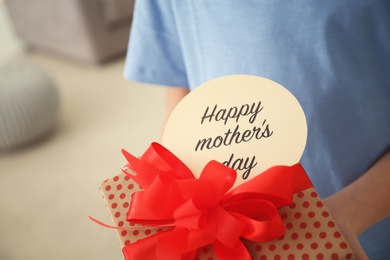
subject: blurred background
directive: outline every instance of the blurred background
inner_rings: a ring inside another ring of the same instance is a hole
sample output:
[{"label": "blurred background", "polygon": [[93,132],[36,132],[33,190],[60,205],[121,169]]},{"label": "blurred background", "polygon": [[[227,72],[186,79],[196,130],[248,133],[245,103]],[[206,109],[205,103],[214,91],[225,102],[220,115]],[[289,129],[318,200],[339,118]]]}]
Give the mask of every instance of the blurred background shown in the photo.
[{"label": "blurred background", "polygon": [[159,141],[163,107],[163,89],[155,86],[140,84],[126,81],[122,75],[131,22],[133,2],[129,0],[0,0],[0,260],[71,259],[123,259],[120,246],[114,230],[99,226],[88,219],[88,214],[110,225],[110,219],[98,187],[100,182],[118,173],[126,162],[121,153],[122,147],[135,155],[140,155],[152,141]]}]

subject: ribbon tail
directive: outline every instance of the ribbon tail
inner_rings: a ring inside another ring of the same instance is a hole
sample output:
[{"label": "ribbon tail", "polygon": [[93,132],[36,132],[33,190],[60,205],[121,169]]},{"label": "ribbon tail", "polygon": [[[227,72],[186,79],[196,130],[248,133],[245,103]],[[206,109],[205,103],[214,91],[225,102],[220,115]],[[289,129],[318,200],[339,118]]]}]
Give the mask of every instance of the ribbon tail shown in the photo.
[{"label": "ribbon tail", "polygon": [[114,226],[106,224],[90,216],[88,216],[89,219],[99,225],[107,228],[115,229],[120,230],[125,230],[130,228],[124,227]]},{"label": "ribbon tail", "polygon": [[230,248],[223,245],[223,244],[216,240],[213,243],[214,250],[216,254],[218,260],[238,260],[236,259],[245,260],[252,260],[252,258],[244,244],[243,244],[241,240],[238,240],[238,241],[234,247]]}]

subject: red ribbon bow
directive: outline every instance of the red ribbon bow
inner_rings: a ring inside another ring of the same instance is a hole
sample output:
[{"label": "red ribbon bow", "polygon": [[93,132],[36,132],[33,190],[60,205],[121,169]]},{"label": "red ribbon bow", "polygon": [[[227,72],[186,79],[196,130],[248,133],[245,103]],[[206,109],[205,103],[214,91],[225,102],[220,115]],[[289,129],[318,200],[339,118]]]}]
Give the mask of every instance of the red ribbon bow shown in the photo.
[{"label": "red ribbon bow", "polygon": [[294,193],[308,188],[312,185],[301,165],[297,164],[290,166],[275,166],[251,179],[230,191],[236,179],[236,171],[216,161],[209,162],[204,168],[199,178],[195,178],[187,166],[169,151],[157,143],[153,143],[141,157],[137,158],[123,150],[123,154],[129,162],[128,167],[135,171],[136,175],[124,172],[141,186],[144,190],[133,194],[127,220],[133,223],[157,227],[166,226],[171,228],[125,246],[123,252],[126,260],[143,259],[194,259],[197,249],[208,244],[212,244],[218,259],[252,259],[240,238],[258,242],[270,241],[284,235],[285,228],[278,212],[278,208],[291,204]]}]

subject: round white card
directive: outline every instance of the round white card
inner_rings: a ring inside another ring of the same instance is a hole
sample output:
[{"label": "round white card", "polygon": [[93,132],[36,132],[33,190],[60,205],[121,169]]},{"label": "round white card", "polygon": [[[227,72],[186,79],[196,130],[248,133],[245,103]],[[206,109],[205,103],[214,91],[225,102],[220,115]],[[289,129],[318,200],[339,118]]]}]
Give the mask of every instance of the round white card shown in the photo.
[{"label": "round white card", "polygon": [[216,160],[236,170],[237,174],[236,186],[253,177],[272,166],[279,165],[292,165],[299,162],[305,147],[307,134],[307,127],[304,113],[298,101],[289,91],[279,84],[268,79],[255,76],[243,75],[231,75],[212,80],[200,86],[190,93],[176,106],[167,123],[163,137],[162,144],[186,164],[193,172],[195,176],[199,176],[205,165],[211,160]]}]

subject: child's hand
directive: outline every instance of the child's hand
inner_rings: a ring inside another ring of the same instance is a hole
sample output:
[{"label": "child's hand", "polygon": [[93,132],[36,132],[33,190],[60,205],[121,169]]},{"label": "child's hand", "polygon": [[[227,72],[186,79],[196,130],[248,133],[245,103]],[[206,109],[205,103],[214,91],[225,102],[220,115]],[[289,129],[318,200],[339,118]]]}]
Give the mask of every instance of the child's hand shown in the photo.
[{"label": "child's hand", "polygon": [[323,200],[324,203],[330,214],[343,235],[346,241],[351,248],[354,253],[356,260],[368,260],[368,257],[361,246],[356,234],[349,224],[350,223],[347,217],[343,216],[343,212],[341,210],[337,210],[337,205],[334,205],[334,201],[338,203],[336,199],[331,196]]}]

